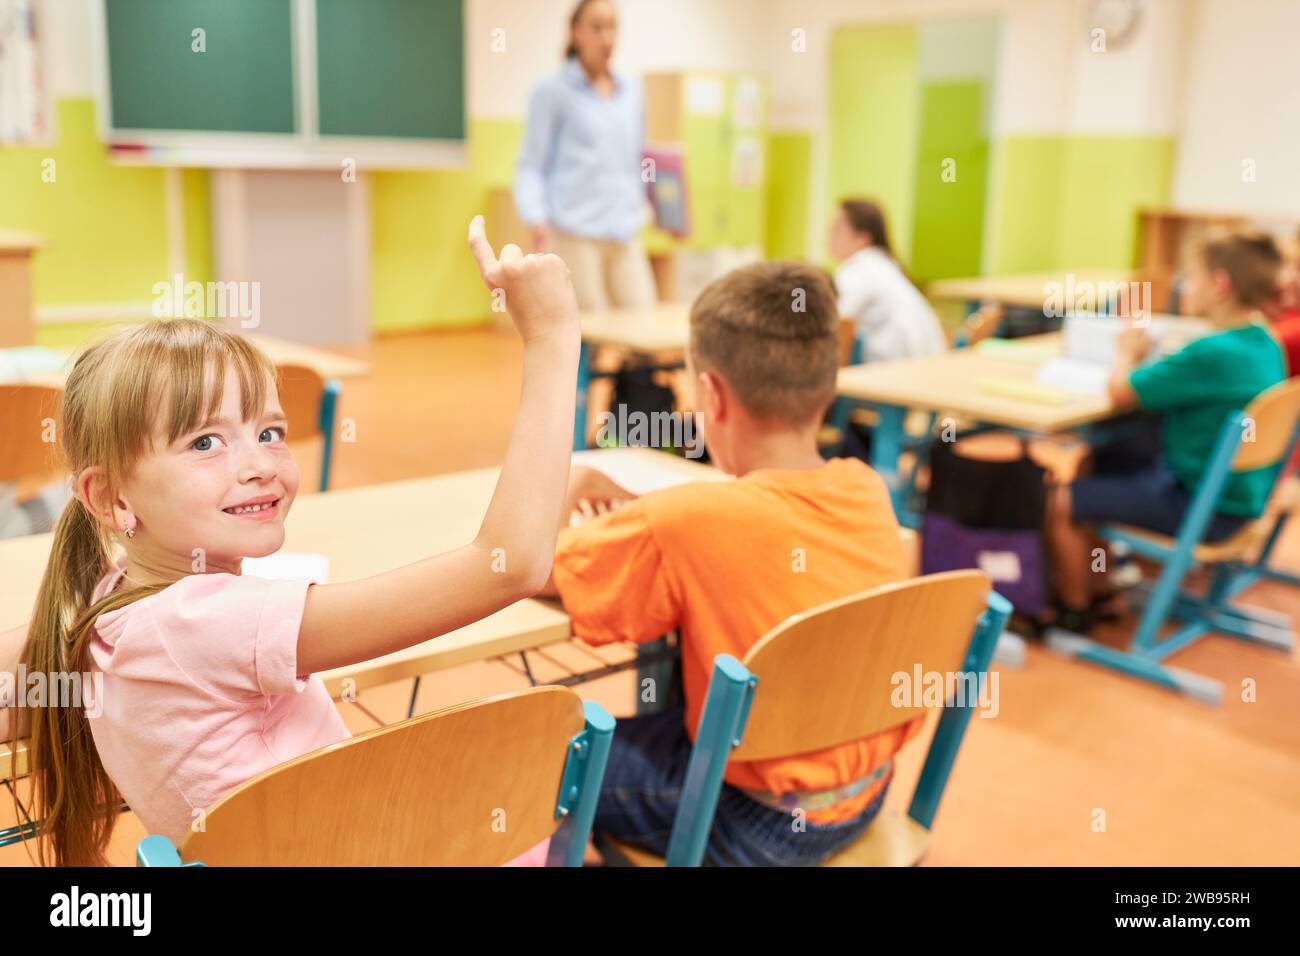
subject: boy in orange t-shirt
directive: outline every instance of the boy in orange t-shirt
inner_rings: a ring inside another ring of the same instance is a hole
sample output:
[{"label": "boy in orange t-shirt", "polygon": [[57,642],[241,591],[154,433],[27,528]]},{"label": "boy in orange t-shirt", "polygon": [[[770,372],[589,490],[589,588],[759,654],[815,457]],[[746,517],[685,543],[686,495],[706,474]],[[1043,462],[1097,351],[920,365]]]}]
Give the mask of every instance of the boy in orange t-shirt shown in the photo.
[{"label": "boy in orange t-shirt", "polygon": [[[685,707],[619,721],[596,813],[595,830],[664,853],[716,655],[727,652],[740,659],[768,631],[794,613],[907,576],[899,531],[883,479],[855,458],[824,461],[817,449],[816,432],[835,393],[839,320],[833,286],[821,270],[791,262],[769,262],[734,271],[708,287],[693,305],[687,364],[710,457],[735,482],[706,482],[667,488],[636,498],[596,471],[577,467],[571,482],[569,504],[622,505],[560,535],[549,592],[561,596],[577,636],[591,644],[650,641],[679,630]],[[860,836],[879,810],[891,777],[893,754],[920,728],[919,718],[897,729],[849,744],[784,759],[729,763],[707,851],[706,862],[727,865],[814,865]]]}]

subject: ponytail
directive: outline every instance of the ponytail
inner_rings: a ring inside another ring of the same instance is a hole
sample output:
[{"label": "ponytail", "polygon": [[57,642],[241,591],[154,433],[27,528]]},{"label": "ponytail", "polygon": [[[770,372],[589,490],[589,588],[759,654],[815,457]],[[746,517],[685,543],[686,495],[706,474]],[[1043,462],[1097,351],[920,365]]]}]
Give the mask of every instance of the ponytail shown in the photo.
[{"label": "ponytail", "polygon": [[867,237],[873,246],[881,250],[891,258],[896,259],[890,244],[884,212],[880,205],[873,201],[865,199],[845,199],[840,202],[840,206],[854,232]]},{"label": "ponytail", "polygon": [[33,818],[38,821],[37,858],[41,865],[104,866],[106,851],[120,810],[121,798],[97,754],[82,700],[60,701],[50,692],[56,675],[74,675],[86,671],[87,647],[97,617],[162,589],[162,585],[127,588],[90,603],[96,584],[110,568],[109,549],[98,524],[77,498],[68,501],[55,527],[50,558],[38,594],[22,659],[31,672],[46,676],[46,699],[32,709],[29,758],[33,782]]}]

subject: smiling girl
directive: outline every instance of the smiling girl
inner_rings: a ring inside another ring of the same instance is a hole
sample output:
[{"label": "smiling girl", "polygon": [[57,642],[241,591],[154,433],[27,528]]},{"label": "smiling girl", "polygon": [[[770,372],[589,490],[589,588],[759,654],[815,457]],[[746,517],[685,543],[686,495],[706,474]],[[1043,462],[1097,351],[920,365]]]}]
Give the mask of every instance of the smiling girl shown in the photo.
[{"label": "smiling girl", "polygon": [[76,361],[64,392],[62,441],[76,494],[59,519],[23,657],[32,671],[103,673],[102,700],[38,710],[32,717],[31,741],[41,861],[75,865],[101,864],[123,798],[148,829],[180,843],[204,810],[238,784],[281,762],[349,736],[317,672],[380,656],[451,631],[535,593],[548,578],[568,475],[579,337],[576,304],[566,265],[554,255],[528,256],[508,245],[496,260],[477,216],[470,228],[470,244],[489,289],[501,289],[524,345],[522,396],[506,460],[479,533],[465,546],[367,579],[334,584],[265,580],[240,574],[242,560],[278,551],[299,483],[271,362],[247,341],[206,321],[185,319],[141,324],[90,347]]}]

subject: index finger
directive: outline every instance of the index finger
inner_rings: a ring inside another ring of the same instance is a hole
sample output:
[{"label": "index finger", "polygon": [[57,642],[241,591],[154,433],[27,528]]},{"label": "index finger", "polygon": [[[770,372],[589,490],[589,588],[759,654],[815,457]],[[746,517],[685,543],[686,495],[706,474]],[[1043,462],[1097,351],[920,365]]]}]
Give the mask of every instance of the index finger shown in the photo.
[{"label": "index finger", "polygon": [[482,215],[476,215],[472,220],[469,226],[468,237],[468,244],[482,275],[486,278],[487,274],[497,266],[497,259],[485,234],[484,221]]}]

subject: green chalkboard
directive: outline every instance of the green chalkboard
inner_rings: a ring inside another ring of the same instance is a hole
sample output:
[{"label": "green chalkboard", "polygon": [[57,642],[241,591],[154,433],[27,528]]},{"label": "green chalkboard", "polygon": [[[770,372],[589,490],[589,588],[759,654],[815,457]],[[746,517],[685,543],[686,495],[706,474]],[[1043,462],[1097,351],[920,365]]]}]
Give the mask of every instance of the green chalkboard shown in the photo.
[{"label": "green chalkboard", "polygon": [[116,130],[204,131],[293,134],[295,126],[291,0],[104,0],[112,126]]},{"label": "green chalkboard", "polygon": [[318,109],[320,135],[462,140],[465,135],[463,0],[316,0]]}]

